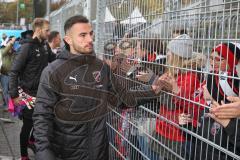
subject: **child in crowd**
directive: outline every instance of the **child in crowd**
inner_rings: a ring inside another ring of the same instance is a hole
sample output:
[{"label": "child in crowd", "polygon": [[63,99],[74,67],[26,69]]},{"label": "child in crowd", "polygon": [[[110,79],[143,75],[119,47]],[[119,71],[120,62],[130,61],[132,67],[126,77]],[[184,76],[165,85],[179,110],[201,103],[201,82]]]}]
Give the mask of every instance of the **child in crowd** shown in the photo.
[{"label": "child in crowd", "polygon": [[[164,69],[162,64],[165,62],[165,57],[158,57],[159,53],[162,53],[163,48],[160,40],[156,39],[141,39],[133,37],[129,39],[121,41],[118,45],[116,52],[118,56],[122,55],[123,63],[125,63],[124,67],[120,69],[119,75],[119,79],[122,79],[122,83],[130,88],[130,90],[134,90],[139,87],[143,87],[147,85],[144,84],[151,84],[158,76],[162,74]],[[121,110],[121,114],[124,118],[118,122],[118,131],[134,145],[139,147],[144,155],[139,154],[138,152],[134,152],[134,150],[129,150],[126,143],[122,144],[123,140],[119,135],[115,135],[115,140],[117,147],[120,151],[123,156],[127,157],[131,157],[131,159],[135,159],[141,157],[144,159],[147,157],[154,160],[158,160],[160,156],[151,152],[148,143],[148,138],[146,134],[150,134],[150,131],[155,127],[147,127],[140,131],[136,129],[141,127],[146,126],[145,122],[154,122],[153,116],[145,115],[142,109],[136,108],[129,108],[125,103]],[[158,64],[152,65],[147,65],[147,62],[154,62]],[[144,100],[143,105],[152,101],[152,100],[148,101]],[[133,126],[130,122],[134,123],[137,127]],[[160,63],[162,65],[158,65]]]},{"label": "child in crowd", "polygon": [[[168,100],[164,103],[160,98],[161,107],[160,105],[159,119],[157,120],[155,138],[159,140],[161,144],[155,143],[154,142],[152,146],[154,151],[159,153],[165,159],[178,159],[176,155],[171,154],[172,151],[176,153],[180,156],[187,152],[183,152],[182,148],[185,148],[187,139],[183,132],[178,126],[176,125],[180,123],[178,118],[180,113],[192,114],[189,100],[193,99],[192,94],[193,96],[194,91],[199,87],[200,83],[197,76],[197,73],[189,70],[194,66],[196,61],[192,59],[193,51],[192,53],[193,45],[193,40],[186,34],[178,36],[169,42],[167,56],[167,61],[168,71],[161,77],[171,79],[172,89],[172,94],[164,94],[163,100]],[[161,145],[168,147],[169,150],[165,149]],[[195,64],[201,64],[200,62]]]}]

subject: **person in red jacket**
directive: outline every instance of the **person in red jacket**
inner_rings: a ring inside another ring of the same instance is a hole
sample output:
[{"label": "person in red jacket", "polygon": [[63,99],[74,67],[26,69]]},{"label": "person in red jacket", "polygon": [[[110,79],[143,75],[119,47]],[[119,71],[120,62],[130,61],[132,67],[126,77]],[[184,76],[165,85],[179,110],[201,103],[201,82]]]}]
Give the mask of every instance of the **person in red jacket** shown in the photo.
[{"label": "person in red jacket", "polygon": [[[235,77],[240,77],[240,44],[231,42],[229,43],[225,43],[217,45],[216,47],[212,49],[212,52],[210,56],[210,60],[211,68],[212,68],[211,73],[214,73],[219,74],[223,76],[225,76],[229,75]],[[201,87],[195,92],[199,95],[195,97],[195,101],[204,104],[204,99],[203,95],[201,98],[201,92],[203,92],[205,84],[206,84],[206,80],[202,83]],[[237,98],[233,98],[235,97],[230,95],[226,95],[229,96],[229,101],[237,101],[238,97],[235,95]],[[217,108],[212,109],[210,110],[214,112],[212,113],[216,113]],[[222,118],[238,118],[236,117],[219,117]],[[229,104],[225,105],[228,107],[231,105]],[[185,117],[186,120],[186,114],[184,117]],[[235,84],[237,83],[235,80]],[[237,113],[235,112],[236,113],[231,113],[233,114]],[[230,79],[227,80],[230,81]]]},{"label": "person in red jacket", "polygon": [[[207,78],[204,84],[199,88],[198,93],[195,97],[194,101],[199,103],[201,105],[193,105],[195,111],[199,112],[198,119],[198,124],[195,131],[197,134],[206,140],[212,142],[211,143],[207,143],[198,137],[192,136],[192,140],[191,142],[193,150],[191,150],[191,159],[197,160],[206,159],[206,160],[219,159],[221,160],[226,159],[230,160],[234,158],[227,152],[226,154],[226,149],[236,155],[240,155],[240,147],[239,143],[240,139],[240,126],[239,119],[235,118],[218,118],[208,110],[218,107],[220,103],[228,103],[230,102],[226,99],[227,95],[232,95],[239,94],[238,87],[239,89],[239,80],[233,79],[229,77],[219,76],[217,72],[212,74],[208,74]],[[182,124],[186,125],[192,125],[191,121],[187,122],[185,118],[185,122],[182,120]],[[211,144],[213,143],[218,146],[222,148],[220,149]]]},{"label": "person in red jacket", "polygon": [[167,56],[167,65],[169,66],[168,71],[161,77],[171,79],[172,88],[172,93],[165,94],[161,103],[160,108],[159,117],[156,123],[156,132],[154,136],[158,139],[161,143],[169,148],[169,150],[163,148],[155,143],[152,146],[154,151],[159,153],[166,159],[173,159],[178,157],[170,153],[174,152],[181,156],[181,153],[186,154],[181,150],[186,147],[185,144],[187,138],[184,133],[178,125],[179,123],[179,116],[181,113],[192,114],[194,113],[191,109],[189,100],[193,99],[192,95],[197,88],[199,88],[200,83],[197,77],[197,73],[193,71],[188,71],[194,66],[192,57],[193,41],[188,35],[184,34],[175,38],[169,42]]},{"label": "person in red jacket", "polygon": [[[230,78],[228,76],[239,77],[239,67],[240,51],[237,43],[231,43],[219,44],[212,50],[210,62],[213,70],[207,77],[207,78],[201,85],[199,89],[195,91],[193,101],[199,103],[197,104],[193,103],[192,108],[195,114],[194,117],[199,121],[192,121],[191,116],[183,113],[179,116],[180,121],[179,124],[183,125],[188,127],[193,125],[196,129],[197,133],[211,141],[215,138],[214,142],[217,143],[221,142],[221,143],[224,148],[223,144],[227,144],[228,142],[224,141],[229,134],[235,132],[232,124],[232,119],[230,124],[229,118],[237,118],[235,117],[220,117],[216,116],[214,111],[219,107],[218,103],[215,108],[211,106],[213,100],[221,103],[222,100],[228,103],[232,100],[226,98],[240,95],[239,94],[239,80],[235,78]],[[193,148],[197,147],[196,150],[197,153],[207,153],[202,156],[206,157],[196,156],[195,150],[196,149],[192,150],[191,159],[212,159],[212,155],[215,159],[220,159],[225,157],[224,153],[217,150],[213,152],[213,147],[210,145],[207,152],[199,148],[203,148],[207,145],[194,137],[192,137],[191,143],[198,144]],[[224,133],[221,139],[219,136],[217,133],[211,133],[221,129]],[[233,143],[229,142],[229,146],[228,150],[231,150],[231,146],[233,148]],[[204,113],[209,113],[209,109],[211,113],[208,117],[204,116],[203,117]],[[211,130],[208,129],[210,125]],[[226,106],[230,106],[227,103]],[[198,125],[194,125],[195,122]],[[240,152],[235,152],[238,154]],[[205,126],[201,125],[204,124]],[[231,110],[231,108],[228,109]]]},{"label": "person in red jacket", "polygon": [[[222,55],[221,62],[221,70],[226,70],[231,71],[239,77],[240,77],[240,43],[230,43],[228,44],[221,44],[217,46],[214,50],[216,55],[212,61],[215,67],[211,67],[217,69],[218,69],[219,60],[218,60],[220,55]],[[226,104],[222,104],[222,105],[215,108],[212,108],[211,111],[213,114],[219,118],[236,118],[240,117],[240,100],[239,96],[228,96],[227,99],[233,103]],[[226,63],[227,64],[229,65],[226,66]],[[224,65],[225,62],[225,66]]]}]

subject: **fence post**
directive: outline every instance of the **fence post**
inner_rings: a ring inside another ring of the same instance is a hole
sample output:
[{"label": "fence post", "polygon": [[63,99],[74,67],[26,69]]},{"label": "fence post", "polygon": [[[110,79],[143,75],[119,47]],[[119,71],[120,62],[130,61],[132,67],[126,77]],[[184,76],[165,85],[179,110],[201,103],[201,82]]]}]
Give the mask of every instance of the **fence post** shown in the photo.
[{"label": "fence post", "polygon": [[95,50],[97,54],[102,53],[103,53],[103,49],[104,41],[103,43],[104,35],[105,26],[104,24],[105,10],[106,4],[106,0],[98,0],[97,3],[97,12],[96,16],[97,14],[96,21],[96,29],[95,33],[96,31],[95,37],[96,35],[95,39],[96,37],[95,46]]}]

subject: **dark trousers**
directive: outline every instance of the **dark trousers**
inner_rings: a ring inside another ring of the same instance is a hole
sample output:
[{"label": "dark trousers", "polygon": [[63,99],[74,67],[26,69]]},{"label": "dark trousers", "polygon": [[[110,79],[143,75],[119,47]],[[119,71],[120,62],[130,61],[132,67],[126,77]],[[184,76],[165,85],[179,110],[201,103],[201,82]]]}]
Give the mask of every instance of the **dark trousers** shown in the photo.
[{"label": "dark trousers", "polygon": [[4,107],[7,108],[8,106],[8,99],[9,97],[8,92],[9,80],[9,76],[5,75],[1,74],[3,75],[0,75],[0,82],[2,87],[4,100],[5,104],[4,102]]},{"label": "dark trousers", "polygon": [[28,142],[29,140],[34,141],[33,135],[32,133],[33,125],[33,121],[32,119],[24,118],[23,116],[23,124],[20,134],[20,146],[21,156],[28,156],[28,152],[27,150],[28,146]]}]

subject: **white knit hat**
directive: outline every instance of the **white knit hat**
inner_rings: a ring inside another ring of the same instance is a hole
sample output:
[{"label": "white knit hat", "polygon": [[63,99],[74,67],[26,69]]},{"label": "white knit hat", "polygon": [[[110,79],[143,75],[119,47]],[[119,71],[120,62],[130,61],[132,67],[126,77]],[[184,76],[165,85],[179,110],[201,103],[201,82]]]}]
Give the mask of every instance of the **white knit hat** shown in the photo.
[{"label": "white knit hat", "polygon": [[184,58],[190,58],[192,57],[193,41],[187,34],[183,34],[178,36],[177,37],[170,41],[167,48],[174,54]]}]

